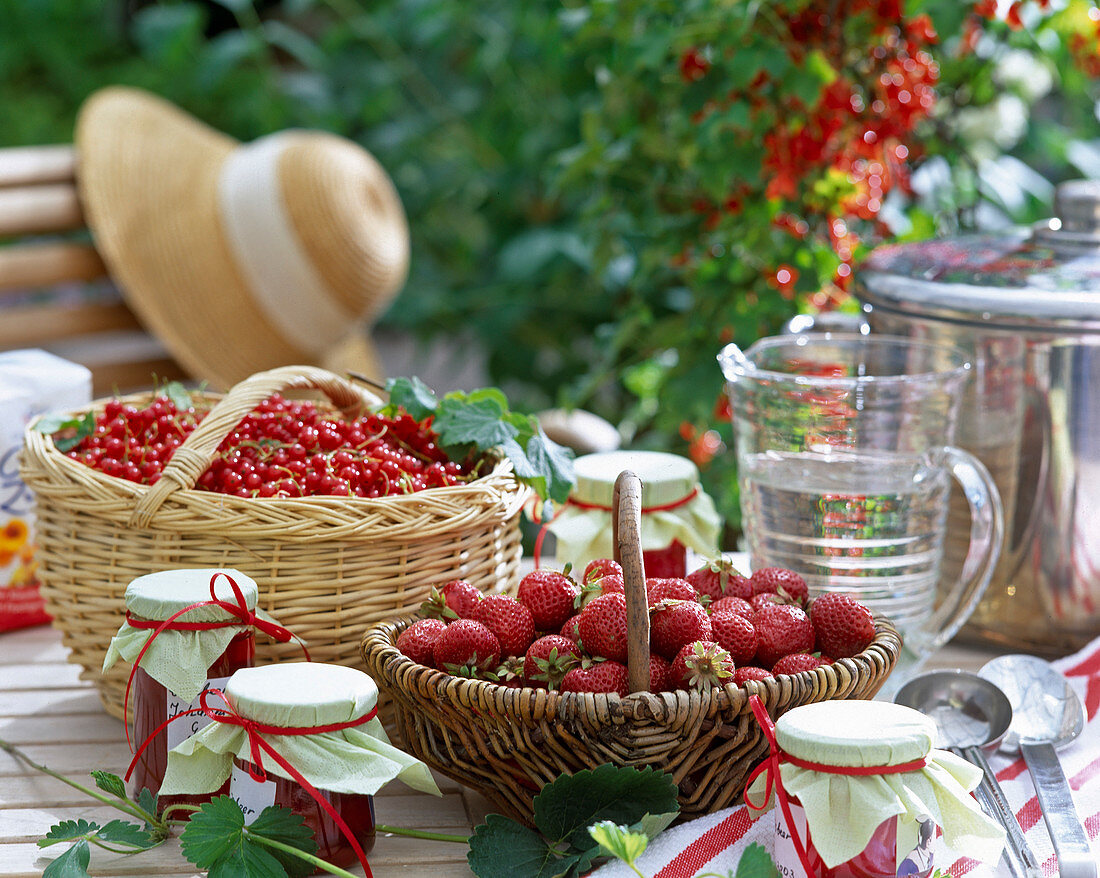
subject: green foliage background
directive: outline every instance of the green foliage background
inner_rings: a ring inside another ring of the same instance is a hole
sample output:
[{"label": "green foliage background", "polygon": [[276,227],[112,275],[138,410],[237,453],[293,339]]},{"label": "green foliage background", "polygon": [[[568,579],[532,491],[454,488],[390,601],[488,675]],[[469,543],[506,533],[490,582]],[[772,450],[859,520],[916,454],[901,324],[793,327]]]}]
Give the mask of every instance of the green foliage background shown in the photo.
[{"label": "green foliage background", "polygon": [[[690,113],[731,81],[745,83],[758,71],[785,71],[775,95],[796,94],[810,108],[846,57],[812,67],[790,64],[782,28],[766,26],[811,7],[811,0],[595,0],[484,0],[266,0],[0,0],[0,146],[71,141],[74,113],[88,93],[110,83],[130,83],[161,94],[216,127],[246,141],[286,126],[319,127],[348,136],[370,149],[390,172],[404,200],[413,231],[413,275],[384,322],[429,339],[467,334],[487,353],[490,375],[520,409],[579,403],[620,424],[627,443],[687,453],[690,440],[707,435],[720,444],[690,450],[704,467],[705,483],[733,524],[738,520],[727,425],[714,415],[722,384],[713,356],[726,336],[747,344],[813,304],[839,264],[834,245],[818,225],[844,194],[824,177],[808,179],[794,198],[757,198],[706,230],[697,215],[668,207],[670,191],[716,196],[736,182],[763,193],[759,140],[766,124],[735,103],[719,125],[697,126]],[[1033,221],[1049,211],[1050,183],[1070,176],[1100,176],[1095,84],[1082,60],[1082,41],[1094,51],[1097,12],[1091,0],[1012,3],[1024,26],[1013,27],[967,0],[908,0],[904,16],[928,15],[938,34],[939,106],[912,134],[913,171],[926,177],[919,191],[893,197],[877,222],[860,227],[859,253],[886,237],[918,238],[971,226]],[[693,84],[679,74],[678,60],[700,46],[724,73]],[[852,12],[846,51],[858,62],[859,16],[878,4],[836,1],[817,5]],[[797,240],[774,226],[783,211],[808,217],[810,234]],[[797,267],[798,281],[786,298],[769,282],[779,264]],[[681,272],[671,260],[688,244],[704,244],[710,255]],[[1024,115],[1022,130],[1009,139],[1001,116],[1007,96]],[[978,22],[981,30],[972,52],[959,47]],[[1047,90],[1033,88],[1036,75],[1050,79]],[[1009,77],[1008,60],[1026,73]]]}]

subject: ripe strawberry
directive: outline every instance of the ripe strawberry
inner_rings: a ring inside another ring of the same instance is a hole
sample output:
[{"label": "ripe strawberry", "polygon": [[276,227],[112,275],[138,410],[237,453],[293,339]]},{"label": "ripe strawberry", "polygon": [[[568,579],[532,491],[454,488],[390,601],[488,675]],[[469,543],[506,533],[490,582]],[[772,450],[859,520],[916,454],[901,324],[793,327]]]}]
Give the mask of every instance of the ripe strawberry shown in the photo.
[{"label": "ripe strawberry", "polygon": [[446,626],[445,630],[439,634],[433,649],[433,660],[435,667],[458,676],[476,676],[497,666],[500,658],[500,645],[498,639],[485,625],[470,619],[459,619]]},{"label": "ripe strawberry", "polygon": [[439,619],[428,618],[418,620],[401,632],[396,641],[397,648],[407,657],[413,661],[423,665],[431,666],[433,661],[433,650],[435,642],[439,636],[446,628],[446,623]]},{"label": "ripe strawberry", "polygon": [[754,666],[741,666],[734,671],[733,682],[739,686],[750,680],[761,681],[775,676],[766,669]]},{"label": "ripe strawberry", "polygon": [[668,600],[660,603],[651,610],[651,649],[671,661],[684,645],[699,640],[711,641],[713,637],[711,621],[704,608],[698,602],[682,600]]},{"label": "ripe strawberry", "polygon": [[522,656],[535,638],[535,630],[530,611],[516,599],[508,595],[498,594],[484,597],[474,610],[473,618],[487,627],[499,640],[501,652],[506,656]]},{"label": "ripe strawberry", "polygon": [[758,637],[755,627],[749,619],[732,610],[721,610],[710,613],[714,640],[728,652],[737,666],[749,664],[754,657],[758,647]]},{"label": "ripe strawberry", "polygon": [[592,600],[604,594],[616,593],[625,594],[625,584],[622,574],[611,573],[588,581],[581,586],[581,595],[579,599],[580,607],[586,606]]},{"label": "ripe strawberry", "polygon": [[736,596],[747,600],[753,593],[751,581],[736,570],[730,561],[721,558],[710,561],[685,577],[701,598],[708,595],[713,601],[729,596]]},{"label": "ripe strawberry", "polygon": [[731,682],[735,671],[735,665],[728,652],[712,641],[698,640],[684,645],[671,662],[669,677],[671,685],[676,688],[696,689],[702,691]]},{"label": "ripe strawberry", "polygon": [[814,628],[805,612],[796,606],[784,604],[763,607],[756,615],[754,624],[759,638],[756,660],[761,666],[770,667],[783,656],[799,652],[810,652],[814,649],[815,637]]},{"label": "ripe strawberry", "polygon": [[810,617],[816,633],[816,645],[821,652],[835,658],[854,656],[867,647],[876,635],[871,611],[849,595],[838,593],[826,593],[816,598],[811,604]]},{"label": "ripe strawberry", "polygon": [[627,629],[625,596],[613,593],[595,598],[581,610],[578,622],[578,628],[581,643],[589,654],[618,662],[625,662],[627,654]]},{"label": "ripe strawberry", "polygon": [[804,606],[808,598],[808,587],[802,576],[795,572],[784,568],[774,567],[766,567],[754,572],[751,577],[754,593],[776,594],[794,603]]},{"label": "ripe strawberry", "polygon": [[577,643],[562,635],[550,634],[535,640],[528,649],[523,661],[523,676],[528,685],[543,688],[556,689],[567,672],[579,663],[581,656]]},{"label": "ripe strawberry", "polygon": [[647,600],[649,607],[653,607],[662,600],[698,601],[698,596],[688,580],[677,578],[646,578],[646,584]]},{"label": "ripe strawberry", "polygon": [[421,612],[427,617],[451,621],[457,618],[471,618],[474,609],[483,597],[482,593],[477,587],[465,580],[452,580],[437,588],[433,587],[429,597],[421,606]]},{"label": "ripe strawberry", "polygon": [[777,595],[769,593],[762,593],[753,596],[748,602],[753,610],[754,615],[767,606],[782,604],[784,601]]},{"label": "ripe strawberry", "polygon": [[670,676],[670,662],[658,655],[651,653],[650,658],[650,691],[655,693],[668,691],[672,688]]},{"label": "ripe strawberry", "polygon": [[571,578],[562,573],[548,570],[536,570],[523,577],[518,586],[517,598],[530,611],[536,630],[543,631],[558,631],[563,623],[575,612],[575,603],[580,593],[580,588]]},{"label": "ripe strawberry", "polygon": [[604,558],[591,560],[586,566],[582,578],[582,583],[588,583],[606,576],[613,575],[622,576],[623,572],[621,566],[615,560]]},{"label": "ripe strawberry", "polygon": [[580,635],[578,626],[580,615],[579,613],[570,617],[562,626],[559,632],[562,636],[566,637],[576,642],[580,640]]},{"label": "ripe strawberry", "polygon": [[560,685],[560,692],[616,693],[623,697],[629,694],[628,673],[627,668],[619,662],[610,660],[598,662],[588,667],[576,667],[567,672]]},{"label": "ripe strawberry", "polygon": [[787,674],[789,675],[812,669],[829,664],[829,662],[818,656],[806,653],[796,653],[781,657],[774,665],[772,669],[773,675]]},{"label": "ripe strawberry", "polygon": [[743,616],[751,621],[754,616],[756,611],[748,600],[735,596],[729,596],[719,599],[713,602],[707,607],[712,616],[716,613],[726,610],[732,611]]}]

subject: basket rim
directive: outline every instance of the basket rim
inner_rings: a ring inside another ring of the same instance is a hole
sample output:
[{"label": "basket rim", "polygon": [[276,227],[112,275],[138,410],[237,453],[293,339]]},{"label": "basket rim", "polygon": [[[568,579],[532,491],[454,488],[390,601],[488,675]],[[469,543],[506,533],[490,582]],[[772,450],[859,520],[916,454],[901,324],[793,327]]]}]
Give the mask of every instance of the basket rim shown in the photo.
[{"label": "basket rim", "polygon": [[[781,675],[761,681],[750,680],[740,686],[730,683],[704,691],[679,689],[668,692],[633,692],[624,697],[614,693],[564,692],[525,686],[517,688],[486,680],[458,677],[441,670],[416,663],[397,649],[396,640],[401,631],[422,617],[419,612],[369,626],[362,638],[360,651],[368,668],[375,663],[401,679],[416,685],[405,687],[404,692],[431,691],[439,698],[444,687],[453,702],[464,703],[474,699],[479,691],[503,690],[503,703],[510,708],[517,707],[517,702],[537,699],[552,708],[590,702],[601,712],[610,711],[630,717],[633,707],[652,704],[652,699],[657,699],[670,707],[686,702],[692,708],[706,713],[744,707],[752,694],[760,696],[766,707],[780,701],[785,688],[783,678],[796,679],[806,675],[816,675],[825,683],[838,674],[833,666],[838,664],[847,669],[855,681],[875,680],[873,653],[878,654],[889,670],[880,676],[883,682],[892,671],[900,654],[901,637],[891,620],[875,613],[875,637],[867,647],[855,656],[837,659],[831,664],[789,675]],[[375,682],[384,691],[393,688],[380,679]],[[561,716],[563,710],[546,710]]]}]

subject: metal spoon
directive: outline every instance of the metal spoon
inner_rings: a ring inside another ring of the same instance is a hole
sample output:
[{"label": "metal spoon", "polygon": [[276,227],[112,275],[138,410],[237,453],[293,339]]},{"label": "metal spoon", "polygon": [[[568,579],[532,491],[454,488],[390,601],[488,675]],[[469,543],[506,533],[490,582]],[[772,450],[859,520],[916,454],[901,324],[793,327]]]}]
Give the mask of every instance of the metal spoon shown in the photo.
[{"label": "metal spoon", "polygon": [[1021,752],[1032,775],[1041,807],[1058,859],[1061,878],[1097,878],[1097,863],[1075,809],[1069,787],[1055,750],[1075,739],[1084,727],[1084,712],[1080,699],[1063,675],[1042,659],[1028,655],[1006,655],[991,660],[979,672],[980,676],[993,682],[1004,691],[1013,707],[1013,720],[1001,748],[1009,752]]},{"label": "metal spoon", "polygon": [[900,688],[895,696],[897,703],[916,709],[930,717],[937,725],[937,746],[946,748],[982,769],[983,779],[975,794],[985,811],[1005,827],[1008,843],[1004,852],[1004,859],[1013,878],[1042,878],[1041,866],[1026,840],[1022,830],[983,752],[996,750],[1010,727],[1012,720],[1012,707],[1006,695],[994,684],[974,674],[959,670],[928,671],[911,679]]}]

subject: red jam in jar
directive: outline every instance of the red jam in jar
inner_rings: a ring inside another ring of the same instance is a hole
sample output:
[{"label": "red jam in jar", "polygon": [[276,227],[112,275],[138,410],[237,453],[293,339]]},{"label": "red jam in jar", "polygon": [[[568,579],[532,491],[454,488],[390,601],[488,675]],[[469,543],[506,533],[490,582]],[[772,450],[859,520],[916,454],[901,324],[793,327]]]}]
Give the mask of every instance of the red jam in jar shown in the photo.
[{"label": "red jam in jar", "polygon": [[687,573],[687,551],[685,546],[676,539],[669,546],[663,549],[654,549],[642,551],[645,572],[647,577],[656,578],[684,578]]},{"label": "red jam in jar", "polygon": [[[268,771],[264,782],[255,781],[249,773],[254,766],[250,763],[235,757],[230,794],[241,806],[247,826],[267,806],[284,807],[301,816],[305,824],[313,833],[318,847],[317,856],[341,868],[346,867],[357,861],[357,854],[329,813],[296,781],[287,779]],[[371,851],[375,842],[375,816],[373,795],[343,793],[319,790],[322,796],[346,824],[366,855]]]},{"label": "red jam in jar", "polygon": [[[917,846],[899,859],[897,849],[897,817],[891,817],[879,824],[863,851],[850,859],[831,868],[827,867],[815,847],[806,823],[804,811],[793,796],[790,803],[796,829],[804,842],[814,878],[929,878],[933,870],[933,844],[938,830],[930,819],[919,823]],[[782,878],[805,878],[804,869],[800,864],[780,809],[776,808],[775,862]]]},{"label": "red jam in jar", "polygon": [[[133,710],[135,746],[140,746],[167,720],[185,711],[199,706],[198,697],[189,703],[170,691],[139,666],[134,676]],[[155,793],[161,786],[166,768],[168,750],[210,722],[204,716],[198,715],[175,720],[150,742],[138,758],[132,776],[135,793],[147,788]],[[246,630],[235,635],[224,652],[207,670],[207,688],[221,689],[236,670],[253,666],[255,639],[252,630]],[[202,805],[214,796],[228,793],[228,781],[216,793],[198,796],[180,795],[158,797],[158,811],[172,804]]]}]

